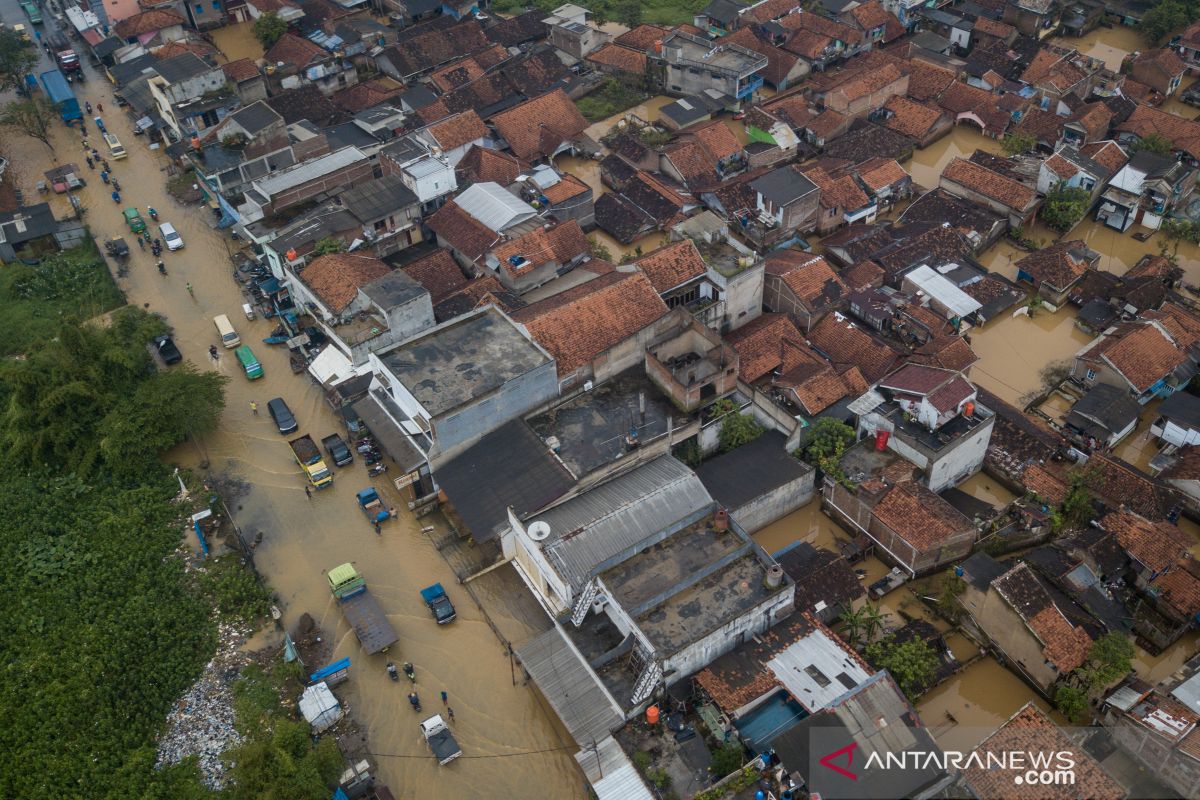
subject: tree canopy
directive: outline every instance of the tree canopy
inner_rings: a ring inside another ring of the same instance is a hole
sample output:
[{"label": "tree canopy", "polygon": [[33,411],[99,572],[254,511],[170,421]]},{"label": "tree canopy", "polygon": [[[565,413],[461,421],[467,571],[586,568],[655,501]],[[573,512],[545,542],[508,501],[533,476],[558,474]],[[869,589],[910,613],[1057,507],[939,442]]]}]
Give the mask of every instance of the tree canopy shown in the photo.
[{"label": "tree canopy", "polygon": [[0,30],[0,92],[12,91],[24,86],[25,76],[31,72],[38,60],[38,53],[33,47],[26,43],[12,30]]},{"label": "tree canopy", "polygon": [[1013,132],[1005,135],[1001,142],[1002,149],[1008,155],[1019,155],[1033,150],[1037,144],[1037,140],[1033,135],[1022,132]]},{"label": "tree canopy", "polygon": [[288,25],[276,12],[268,12],[262,15],[252,24],[252,33],[264,48],[271,48],[287,31]]},{"label": "tree canopy", "polygon": [[1156,154],[1165,156],[1170,155],[1174,147],[1172,142],[1161,135],[1156,133],[1150,133],[1145,136],[1140,138],[1129,145],[1127,149],[1132,153],[1143,151],[1151,152]]},{"label": "tree canopy", "polygon": [[1151,5],[1143,15],[1137,27],[1144,39],[1152,46],[1158,45],[1177,31],[1181,30],[1197,18],[1197,6],[1193,3],[1182,3],[1175,0],[1166,0]]},{"label": "tree canopy", "polygon": [[1051,228],[1061,233],[1071,230],[1087,212],[1091,205],[1091,193],[1082,187],[1069,187],[1061,181],[1049,192],[1039,213],[1044,222]]},{"label": "tree canopy", "polygon": [[913,638],[898,644],[893,638],[867,645],[866,658],[875,666],[888,670],[896,680],[901,690],[912,701],[928,688],[936,674],[938,666],[937,652],[926,642],[918,638]]}]

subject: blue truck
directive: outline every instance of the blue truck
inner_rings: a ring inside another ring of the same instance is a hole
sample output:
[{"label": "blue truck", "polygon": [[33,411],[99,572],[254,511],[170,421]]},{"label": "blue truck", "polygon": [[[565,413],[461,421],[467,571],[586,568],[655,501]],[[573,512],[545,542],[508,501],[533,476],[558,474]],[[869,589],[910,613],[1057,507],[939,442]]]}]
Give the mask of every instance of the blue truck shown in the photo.
[{"label": "blue truck", "polygon": [[453,621],[456,617],[456,612],[444,589],[440,583],[436,583],[421,590],[420,593],[424,601],[439,625],[446,624]]},{"label": "blue truck", "polygon": [[58,110],[64,123],[69,124],[76,120],[82,120],[82,114],[79,103],[66,79],[60,70],[51,70],[41,73],[40,77],[48,99],[53,103]]},{"label": "blue truck", "polygon": [[369,487],[358,492],[356,496],[360,507],[371,523],[382,523],[391,517],[389,509],[384,506],[375,488]]}]

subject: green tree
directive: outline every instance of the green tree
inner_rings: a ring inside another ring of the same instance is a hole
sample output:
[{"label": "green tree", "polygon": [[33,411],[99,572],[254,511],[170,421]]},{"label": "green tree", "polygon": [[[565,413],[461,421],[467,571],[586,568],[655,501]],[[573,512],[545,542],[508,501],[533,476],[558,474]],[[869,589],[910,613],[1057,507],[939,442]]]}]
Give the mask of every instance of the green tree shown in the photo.
[{"label": "green tree", "polygon": [[712,774],[719,779],[731,774],[741,768],[744,762],[744,750],[739,744],[727,743],[714,752],[711,764]]},{"label": "green tree", "polygon": [[1056,708],[1072,723],[1078,722],[1086,711],[1088,707],[1088,694],[1083,690],[1065,683],[1060,683],[1055,687],[1054,700]]},{"label": "green tree", "polygon": [[844,640],[853,647],[860,649],[873,641],[882,629],[887,615],[883,614],[878,607],[868,602],[856,609],[852,608],[846,609],[839,618],[842,628],[842,633]]},{"label": "green tree", "polygon": [[51,153],[55,153],[50,137],[53,122],[56,116],[56,111],[53,105],[41,95],[35,95],[28,99],[12,101],[6,104],[0,112],[0,125],[8,126],[43,143],[50,149]]},{"label": "green tree", "polygon": [[1097,640],[1090,649],[1086,661],[1078,670],[1080,681],[1087,690],[1092,691],[1103,688],[1129,673],[1133,667],[1132,660],[1135,654],[1133,646],[1125,635],[1110,633]]},{"label": "green tree", "polygon": [[945,617],[953,621],[957,621],[963,612],[957,600],[965,592],[966,584],[965,579],[956,574],[953,568],[948,570],[943,574],[940,586],[940,591],[936,603],[939,612]]},{"label": "green tree", "polygon": [[1063,182],[1059,182],[1047,195],[1039,214],[1043,221],[1051,228],[1061,233],[1071,230],[1087,212],[1091,204],[1091,193],[1080,187],[1069,187]]},{"label": "green tree", "polygon": [[718,437],[719,445],[721,452],[727,452],[755,440],[764,433],[764,427],[750,414],[737,413],[736,408],[732,402],[727,399],[722,399],[713,404],[712,408],[714,415],[722,417],[721,428]]},{"label": "green tree", "polygon": [[587,237],[589,245],[590,253],[592,257],[598,259],[611,263],[613,262],[613,257],[609,248],[599,241],[595,235]]},{"label": "green tree", "polygon": [[252,25],[252,33],[264,49],[268,49],[276,43],[287,31],[288,27],[286,22],[275,12],[268,12],[260,16]]},{"label": "green tree", "polygon": [[879,668],[887,669],[896,680],[901,689],[910,700],[915,700],[932,682],[937,672],[939,661],[936,651],[924,640],[915,637],[898,645],[893,638],[868,645],[865,654],[868,661]]},{"label": "green tree", "polygon": [[26,43],[15,33],[10,30],[0,30],[0,92],[15,91],[25,86],[25,76],[31,73],[38,61],[38,52]]},{"label": "green tree", "polygon": [[616,21],[630,28],[634,28],[641,24],[642,20],[642,4],[636,0],[618,0],[612,7],[612,18]]},{"label": "green tree", "polygon": [[1168,156],[1172,153],[1174,146],[1172,142],[1161,135],[1156,133],[1150,133],[1129,145],[1127,149],[1132,153],[1143,151],[1151,152],[1160,155]]},{"label": "green tree", "polygon": [[1091,477],[1089,473],[1083,470],[1074,470],[1068,478],[1068,489],[1061,506],[1061,511],[1064,523],[1077,526],[1085,525],[1089,521],[1094,513],[1091,491],[1088,487]]},{"label": "green tree", "polygon": [[318,256],[335,253],[339,253],[345,251],[345,246],[342,240],[332,236],[328,236],[317,241],[314,247],[314,256]]},{"label": "green tree", "polygon": [[1152,46],[1156,46],[1177,31],[1183,29],[1194,19],[1195,15],[1190,6],[1173,0],[1167,0],[1153,4],[1145,13],[1137,26],[1143,38]]},{"label": "green tree", "polygon": [[854,429],[839,420],[832,418],[820,418],[811,428],[799,452],[803,460],[839,481],[844,481],[845,477],[840,466],[840,460],[846,449],[854,440]]},{"label": "green tree", "polygon": [[1006,155],[1012,156],[1030,152],[1037,146],[1037,140],[1033,135],[1019,131],[1015,131],[1004,136],[1001,142],[1001,146]]}]

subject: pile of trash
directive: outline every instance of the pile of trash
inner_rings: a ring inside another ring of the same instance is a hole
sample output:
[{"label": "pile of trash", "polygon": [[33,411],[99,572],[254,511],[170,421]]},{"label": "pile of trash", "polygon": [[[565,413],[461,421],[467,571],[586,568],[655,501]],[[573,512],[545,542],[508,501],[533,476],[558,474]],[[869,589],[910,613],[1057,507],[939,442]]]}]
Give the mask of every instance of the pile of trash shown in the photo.
[{"label": "pile of trash", "polygon": [[216,653],[200,677],[179,700],[174,711],[167,717],[167,730],[158,745],[157,766],[175,764],[192,755],[198,756],[199,766],[204,784],[217,791],[223,787],[225,769],[220,757],[223,752],[242,741],[236,730],[232,687],[242,669],[250,660],[250,656],[238,649],[251,633],[249,628],[223,623],[218,626],[218,644]]}]

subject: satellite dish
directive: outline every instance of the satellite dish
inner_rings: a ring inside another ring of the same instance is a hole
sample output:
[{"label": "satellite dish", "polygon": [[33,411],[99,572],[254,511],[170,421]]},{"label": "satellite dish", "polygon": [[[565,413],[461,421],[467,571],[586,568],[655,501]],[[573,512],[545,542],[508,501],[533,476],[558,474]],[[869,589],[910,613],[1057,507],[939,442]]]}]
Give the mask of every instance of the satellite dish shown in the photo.
[{"label": "satellite dish", "polygon": [[543,541],[549,537],[551,530],[549,524],[543,521],[536,521],[529,526],[527,531],[531,539],[535,541]]}]

